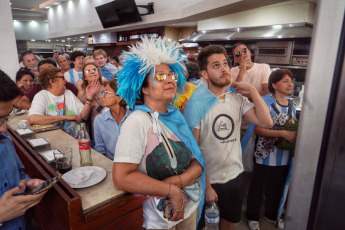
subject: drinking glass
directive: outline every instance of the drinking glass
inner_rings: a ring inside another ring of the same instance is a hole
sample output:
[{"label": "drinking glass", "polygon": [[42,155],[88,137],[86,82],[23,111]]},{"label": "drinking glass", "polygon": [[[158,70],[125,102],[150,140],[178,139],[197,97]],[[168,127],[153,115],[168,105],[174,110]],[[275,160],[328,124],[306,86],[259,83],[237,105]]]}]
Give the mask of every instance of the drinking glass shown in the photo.
[{"label": "drinking glass", "polygon": [[72,148],[68,147],[60,147],[60,148],[54,151],[54,156],[55,160],[56,168],[59,172],[59,173],[63,174],[71,170],[72,168],[72,163],[73,153]]}]

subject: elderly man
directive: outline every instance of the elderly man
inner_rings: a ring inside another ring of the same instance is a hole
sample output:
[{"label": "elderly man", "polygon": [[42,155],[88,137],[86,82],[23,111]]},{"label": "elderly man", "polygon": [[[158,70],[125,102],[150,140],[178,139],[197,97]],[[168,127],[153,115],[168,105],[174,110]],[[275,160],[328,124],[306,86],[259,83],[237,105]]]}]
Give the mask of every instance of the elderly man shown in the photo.
[{"label": "elderly man", "polygon": [[69,82],[75,85],[79,79],[81,79],[83,74],[82,71],[84,64],[85,53],[84,53],[80,51],[75,51],[71,53],[71,60],[74,65],[74,68],[73,68],[63,74],[67,82]]},{"label": "elderly man", "polygon": [[[231,69],[231,77],[232,75],[231,82],[239,82],[243,81],[252,85],[256,88],[261,96],[267,95],[269,93],[268,88],[268,79],[271,72],[270,67],[266,64],[260,64],[252,62],[251,57],[251,52],[244,43],[236,43],[233,48],[234,61],[240,65]],[[247,91],[240,91],[238,92],[245,96],[250,100],[252,99]]]},{"label": "elderly man", "polygon": [[21,54],[23,55],[21,56],[23,61],[23,65],[27,68],[35,75],[35,79],[34,80],[35,84],[38,84],[38,74],[39,76],[38,67],[38,61],[36,57],[32,51],[27,51]]},{"label": "elderly man", "polygon": [[57,58],[57,62],[63,74],[67,72],[71,69],[70,61],[68,60],[66,56],[62,55],[61,55]]},{"label": "elderly man", "polygon": [[[37,84],[29,91],[22,97],[17,101],[15,105],[19,108],[28,110],[31,106],[31,103],[35,95],[42,90],[42,88],[40,84]],[[56,67],[56,63],[50,59],[45,59],[47,60],[41,60],[38,65],[38,68],[40,72],[46,68],[49,67]],[[74,95],[78,96],[78,90],[74,84],[67,82],[66,84],[66,88],[72,91]]]},{"label": "elderly man", "polygon": [[[195,138],[198,143],[205,160],[206,172],[206,181],[205,202],[211,203],[218,200],[220,211],[220,230],[230,230],[234,228],[234,223],[241,221],[241,213],[243,196],[242,171],[243,173],[242,154],[240,140],[240,126],[242,117],[259,126],[266,127],[272,126],[272,122],[268,108],[255,87],[245,82],[236,82],[232,85],[239,90],[247,90],[253,100],[253,104],[245,97],[239,94],[227,92],[226,88],[230,83],[230,68],[228,64],[226,50],[220,46],[207,46],[200,51],[198,55],[198,62],[204,82],[196,88],[185,108],[184,115],[189,127],[193,132]],[[203,225],[203,220],[198,223]]]},{"label": "elderly man", "polygon": [[10,117],[10,114],[13,109],[13,101],[20,95],[20,91],[16,84],[2,71],[0,69],[0,84],[2,88],[0,92],[0,170],[0,229],[25,229],[25,218],[23,214],[30,208],[38,204],[46,192],[35,195],[21,195],[27,188],[35,186],[43,182],[41,179],[32,179],[24,173],[24,167],[16,153],[12,140],[6,133],[7,129],[7,121]]},{"label": "elderly man", "polygon": [[[88,117],[91,110],[91,103],[86,103],[85,107],[74,94],[70,90],[66,89],[66,81],[60,69],[55,67],[49,67],[41,71],[39,78],[40,83],[43,89],[35,95],[29,113],[29,121],[30,125],[36,125],[55,124],[73,137],[77,137],[78,133],[78,128],[77,123],[81,123],[81,119],[86,120]],[[87,93],[92,97],[98,90],[91,86],[86,88]]]}]

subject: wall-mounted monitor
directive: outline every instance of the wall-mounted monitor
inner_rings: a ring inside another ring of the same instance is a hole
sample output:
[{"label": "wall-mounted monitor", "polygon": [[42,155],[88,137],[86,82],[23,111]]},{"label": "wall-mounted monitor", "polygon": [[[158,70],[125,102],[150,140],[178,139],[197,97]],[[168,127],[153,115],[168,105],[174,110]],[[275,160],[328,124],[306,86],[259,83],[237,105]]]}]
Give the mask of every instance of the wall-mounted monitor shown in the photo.
[{"label": "wall-mounted monitor", "polygon": [[135,22],[142,21],[142,20],[135,2],[134,0],[115,0],[113,1],[96,7],[96,10],[104,28],[107,28],[126,24]]}]

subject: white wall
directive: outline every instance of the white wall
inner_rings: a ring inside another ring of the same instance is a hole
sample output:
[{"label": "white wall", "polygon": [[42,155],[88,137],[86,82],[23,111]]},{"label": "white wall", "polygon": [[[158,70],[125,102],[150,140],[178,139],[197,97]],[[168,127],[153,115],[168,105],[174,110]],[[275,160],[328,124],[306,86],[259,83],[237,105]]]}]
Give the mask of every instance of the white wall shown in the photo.
[{"label": "white wall", "polygon": [[10,0],[0,0],[0,7],[1,11],[0,16],[0,29],[1,33],[0,40],[0,68],[6,73],[13,79],[15,79],[15,75],[19,67],[17,52],[16,42],[14,30],[12,20],[12,14],[10,6]]},{"label": "white wall", "polygon": [[297,23],[304,22],[313,23],[314,19],[315,5],[311,3],[288,3],[285,5],[280,4],[254,9],[232,14],[201,21],[198,22],[198,30],[210,30],[243,27],[263,26],[268,25],[282,24]]},{"label": "white wall", "polygon": [[47,39],[48,31],[48,23],[44,21],[22,21],[18,20],[20,21],[14,21],[13,23],[15,34],[16,40],[29,40],[33,39],[38,40],[43,40]]},{"label": "white wall", "polygon": [[[214,17],[216,15],[223,15],[227,14],[233,10],[233,5],[241,6],[242,10],[246,9],[250,9],[257,5],[257,0],[219,0],[215,1],[205,0],[147,0],[136,0],[136,5],[144,5],[150,2],[154,2],[154,7],[155,13],[151,15],[142,16],[142,22],[133,23],[108,29],[103,29],[99,18],[95,9],[96,6],[110,2],[112,0],[71,0],[69,1],[63,2],[59,5],[51,7],[48,11],[49,37],[56,37],[69,36],[75,34],[88,34],[96,32],[112,32],[159,26],[181,22],[202,20]],[[266,4],[272,3],[281,2],[284,0],[267,0],[260,4]],[[251,2],[254,4],[249,4]]]}]

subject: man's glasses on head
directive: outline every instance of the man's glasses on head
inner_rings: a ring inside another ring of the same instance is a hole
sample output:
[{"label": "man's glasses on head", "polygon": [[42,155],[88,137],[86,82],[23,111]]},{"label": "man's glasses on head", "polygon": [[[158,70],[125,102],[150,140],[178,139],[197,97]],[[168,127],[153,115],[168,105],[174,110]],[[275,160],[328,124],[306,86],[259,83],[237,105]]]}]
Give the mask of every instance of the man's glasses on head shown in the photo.
[{"label": "man's glasses on head", "polygon": [[241,51],[243,53],[247,53],[247,48],[243,48],[242,50],[237,52],[235,55],[235,57],[237,57],[241,56]]}]

